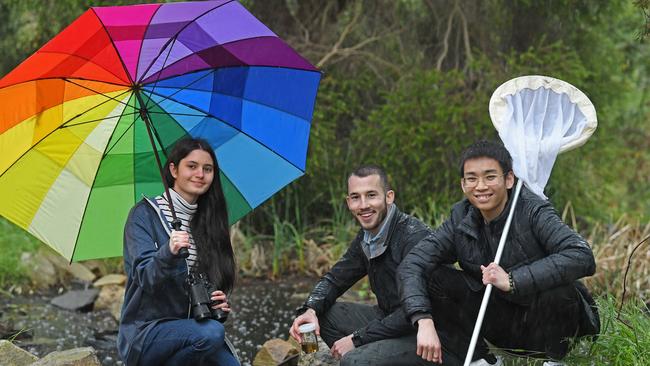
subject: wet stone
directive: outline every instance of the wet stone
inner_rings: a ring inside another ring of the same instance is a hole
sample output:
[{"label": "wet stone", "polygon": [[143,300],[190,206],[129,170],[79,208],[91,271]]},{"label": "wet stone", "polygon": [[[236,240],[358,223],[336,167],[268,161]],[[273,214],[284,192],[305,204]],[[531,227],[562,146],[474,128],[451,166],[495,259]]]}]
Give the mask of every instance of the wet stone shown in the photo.
[{"label": "wet stone", "polygon": [[21,260],[23,266],[31,270],[26,272],[30,278],[32,285],[37,288],[47,288],[58,283],[58,275],[55,267],[43,254],[39,253],[34,254],[30,253],[22,253]]},{"label": "wet stone", "polygon": [[18,366],[27,365],[31,365],[34,361],[38,360],[38,357],[14,345],[10,342],[5,340],[0,340],[0,365],[14,365]]},{"label": "wet stone", "polygon": [[78,348],[62,351],[56,351],[49,354],[32,364],[32,366],[102,366],[98,358],[95,350],[91,347],[85,347],[83,348]]},{"label": "wet stone", "polygon": [[52,304],[67,310],[77,311],[88,311],[92,310],[93,304],[99,293],[99,289],[90,289],[86,290],[73,290],[66,293],[51,300]]},{"label": "wet stone", "polygon": [[77,279],[86,282],[92,282],[96,279],[96,275],[92,271],[82,264],[77,262],[75,262],[70,264],[68,271]]},{"label": "wet stone", "polygon": [[109,274],[99,279],[92,284],[96,287],[100,287],[110,285],[123,285],[126,281],[127,277],[125,275],[119,274]]},{"label": "wet stone", "polygon": [[318,337],[318,351],[314,353],[308,354],[301,352],[299,361],[298,366],[335,366],[339,364],[339,361],[334,358],[330,355],[330,349],[320,337]]}]

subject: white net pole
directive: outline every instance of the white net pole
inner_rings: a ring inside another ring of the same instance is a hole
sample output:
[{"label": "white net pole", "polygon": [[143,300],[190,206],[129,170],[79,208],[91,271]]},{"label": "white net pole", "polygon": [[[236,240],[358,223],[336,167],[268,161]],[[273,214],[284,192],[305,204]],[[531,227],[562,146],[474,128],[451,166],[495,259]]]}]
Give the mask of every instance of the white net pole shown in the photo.
[{"label": "white net pole", "polygon": [[[466,357],[465,359],[464,366],[469,366],[472,359],[482,324],[493,286],[489,284],[487,284],[479,311]],[[511,207],[501,236],[494,261],[494,263],[499,264],[503,251],[517,202],[523,184],[523,180],[519,179],[516,186]]]}]

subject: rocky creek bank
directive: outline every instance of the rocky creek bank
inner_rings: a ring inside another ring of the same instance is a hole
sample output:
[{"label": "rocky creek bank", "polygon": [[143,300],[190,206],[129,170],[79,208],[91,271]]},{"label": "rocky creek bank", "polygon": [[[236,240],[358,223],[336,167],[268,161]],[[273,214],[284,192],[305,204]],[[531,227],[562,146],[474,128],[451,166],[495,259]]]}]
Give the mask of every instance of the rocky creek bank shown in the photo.
[{"label": "rocky creek bank", "polygon": [[[43,251],[34,255],[28,254],[23,255],[23,263],[33,269],[30,288],[14,287],[0,293],[0,349],[0,365],[123,365],[117,354],[116,343],[120,312],[124,291],[125,275],[116,273],[108,273],[100,261],[69,264],[56,254]],[[333,365],[338,363],[329,356],[327,346],[321,342],[319,352],[309,355],[300,354],[298,345],[288,340],[288,330],[294,316],[294,310],[305,298],[315,280],[311,278],[277,281],[244,279],[240,280],[230,299],[233,311],[225,325],[228,336],[234,344],[243,365]]]}]

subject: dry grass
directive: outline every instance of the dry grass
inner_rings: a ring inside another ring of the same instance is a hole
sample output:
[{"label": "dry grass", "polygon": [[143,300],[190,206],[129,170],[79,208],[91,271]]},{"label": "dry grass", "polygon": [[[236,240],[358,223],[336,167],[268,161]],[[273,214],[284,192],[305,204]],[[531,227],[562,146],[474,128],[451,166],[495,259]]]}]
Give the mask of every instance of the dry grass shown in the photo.
[{"label": "dry grass", "polygon": [[624,276],[629,262],[629,268],[626,280],[626,297],[633,296],[639,297],[645,301],[650,300],[650,239],[650,223],[641,223],[624,217],[611,225],[596,224],[591,230],[588,236],[588,240],[592,245],[597,264],[596,274],[586,280],[589,287],[593,289],[596,294],[608,294],[620,299],[624,289],[623,284]]},{"label": "dry grass", "polygon": [[[282,267],[279,275],[290,273],[321,276],[334,264],[347,248],[357,228],[354,222],[347,222],[339,227],[332,225],[324,225],[317,228],[311,228],[297,238],[292,235],[277,237],[266,235],[251,236],[244,234],[238,225],[233,226],[231,233],[239,267],[245,276],[262,277],[272,276],[272,254],[275,246],[282,245],[280,262]],[[630,256],[636,245],[650,235],[650,222],[642,222],[622,216],[617,222],[608,224],[597,223],[589,229],[581,231],[592,246],[597,264],[596,274],[584,280],[592,290],[596,296],[607,295],[620,299],[623,292],[623,279]],[[650,300],[650,239],[639,246],[632,257],[627,277],[626,298],[633,296],[646,301]],[[570,204],[564,208],[563,220],[576,228],[577,222]],[[297,266],[300,251],[306,266]],[[297,240],[303,244],[299,246],[286,244]],[[274,239],[280,239],[286,243],[274,243]]]}]

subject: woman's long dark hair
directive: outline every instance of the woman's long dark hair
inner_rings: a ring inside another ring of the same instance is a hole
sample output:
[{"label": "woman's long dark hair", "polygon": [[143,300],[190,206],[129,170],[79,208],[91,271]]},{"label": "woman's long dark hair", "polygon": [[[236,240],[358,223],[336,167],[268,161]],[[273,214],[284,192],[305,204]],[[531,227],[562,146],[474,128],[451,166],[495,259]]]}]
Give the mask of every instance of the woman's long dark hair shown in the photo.
[{"label": "woman's long dark hair", "polygon": [[229,292],[233,289],[235,278],[235,266],[234,255],[229,233],[227,207],[221,184],[218,164],[215,153],[207,141],[193,138],[183,138],[176,143],[169,154],[164,169],[165,178],[169,187],[173,187],[175,180],[171,173],[170,168],[171,162],[178,169],[180,161],[195,150],[202,150],[208,152],[212,158],[214,166],[214,178],[209,188],[204,194],[200,195],[197,201],[198,207],[190,223],[190,230],[196,246],[199,266],[199,271],[207,274],[211,282],[224,292]]}]

